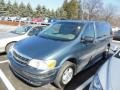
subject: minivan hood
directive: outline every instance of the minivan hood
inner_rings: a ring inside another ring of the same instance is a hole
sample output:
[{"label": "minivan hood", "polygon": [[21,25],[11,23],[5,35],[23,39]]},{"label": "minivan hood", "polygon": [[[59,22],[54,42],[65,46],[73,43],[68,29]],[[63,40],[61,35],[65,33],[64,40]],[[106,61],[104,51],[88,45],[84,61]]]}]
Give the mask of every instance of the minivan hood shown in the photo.
[{"label": "minivan hood", "polygon": [[107,63],[103,65],[99,72],[99,75],[100,81],[103,87],[103,90],[119,90],[120,88],[120,84],[119,86],[120,80],[120,69],[119,71],[120,65],[120,59],[116,58],[117,57],[112,57],[111,59],[106,62]]},{"label": "minivan hood", "polygon": [[57,50],[60,50],[64,47],[68,45],[68,42],[60,41],[53,40],[44,38],[37,36],[32,36],[28,38],[27,38],[23,40],[22,40],[15,45],[15,50],[18,50],[16,51],[28,57],[35,59],[45,59],[47,57],[51,56],[52,53],[52,56],[55,56],[53,55],[59,51]]},{"label": "minivan hood", "polygon": [[9,32],[2,32],[4,33],[0,33],[0,39],[10,38],[18,36],[18,34],[16,34]]}]

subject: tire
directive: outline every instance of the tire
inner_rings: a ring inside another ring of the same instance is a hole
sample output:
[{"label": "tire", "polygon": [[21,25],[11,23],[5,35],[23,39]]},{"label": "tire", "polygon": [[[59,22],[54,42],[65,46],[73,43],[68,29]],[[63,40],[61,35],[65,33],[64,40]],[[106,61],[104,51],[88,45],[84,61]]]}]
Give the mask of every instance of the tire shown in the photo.
[{"label": "tire", "polygon": [[8,53],[10,49],[15,43],[16,42],[11,42],[13,43],[9,43],[6,47],[6,50],[5,48],[6,53]]},{"label": "tire", "polygon": [[[72,62],[67,61],[62,66],[57,75],[56,79],[55,78],[54,84],[57,88],[64,88],[66,84],[67,85],[71,80],[73,78],[75,72],[75,64],[72,63]],[[69,74],[69,77],[67,76],[65,80],[65,75],[66,75],[66,73]],[[71,71],[71,74],[70,74]],[[68,72],[68,73],[67,72]],[[67,80],[66,79],[67,79]],[[66,80],[66,81],[65,81]]]}]

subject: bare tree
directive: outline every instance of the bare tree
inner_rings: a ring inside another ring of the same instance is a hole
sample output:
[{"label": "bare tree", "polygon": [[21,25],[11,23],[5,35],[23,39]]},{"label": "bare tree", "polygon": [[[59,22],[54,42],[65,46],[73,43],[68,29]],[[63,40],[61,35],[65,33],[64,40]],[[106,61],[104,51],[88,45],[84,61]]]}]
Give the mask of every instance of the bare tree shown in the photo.
[{"label": "bare tree", "polygon": [[104,7],[104,11],[103,9],[102,14],[104,20],[109,22],[113,19],[111,18],[114,17],[116,13],[117,9],[116,11],[116,7],[111,4],[107,5],[109,6]]},{"label": "bare tree", "polygon": [[83,3],[84,1],[84,6],[85,10],[88,15],[88,19],[91,20],[92,19],[96,19],[96,18],[103,7],[103,1],[101,0],[84,0]]}]

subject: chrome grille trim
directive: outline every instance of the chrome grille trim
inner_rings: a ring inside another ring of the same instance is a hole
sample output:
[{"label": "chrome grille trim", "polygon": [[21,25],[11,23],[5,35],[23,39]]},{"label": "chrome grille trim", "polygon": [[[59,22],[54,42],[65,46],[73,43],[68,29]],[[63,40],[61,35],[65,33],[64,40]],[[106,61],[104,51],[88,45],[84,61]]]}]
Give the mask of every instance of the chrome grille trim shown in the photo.
[{"label": "chrome grille trim", "polygon": [[22,64],[23,65],[27,65],[28,63],[28,62],[32,59],[26,56],[21,54],[15,50],[13,52],[13,56],[16,62]]}]

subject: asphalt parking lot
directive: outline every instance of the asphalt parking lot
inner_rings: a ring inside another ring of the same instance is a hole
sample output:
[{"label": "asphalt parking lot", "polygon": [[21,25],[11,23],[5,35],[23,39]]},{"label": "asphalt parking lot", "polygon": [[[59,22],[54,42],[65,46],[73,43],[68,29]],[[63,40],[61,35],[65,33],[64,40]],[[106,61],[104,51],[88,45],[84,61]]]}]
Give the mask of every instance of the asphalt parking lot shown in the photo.
[{"label": "asphalt parking lot", "polygon": [[[9,67],[9,62],[5,53],[3,54],[1,54],[0,57],[0,90],[59,90],[50,84],[40,87],[33,87],[27,84],[16,77],[14,76]],[[90,81],[92,80],[92,77],[94,74],[98,69],[106,60],[103,59],[97,63],[93,66],[83,71],[76,75],[73,79],[64,89],[65,90],[88,90]],[[113,45],[120,47],[118,46],[120,46],[120,42],[118,41],[113,41]],[[108,58],[113,54],[111,53],[110,53]]]},{"label": "asphalt parking lot", "polygon": [[0,34],[2,32],[14,30],[18,27],[16,26],[4,25],[0,24]]}]

